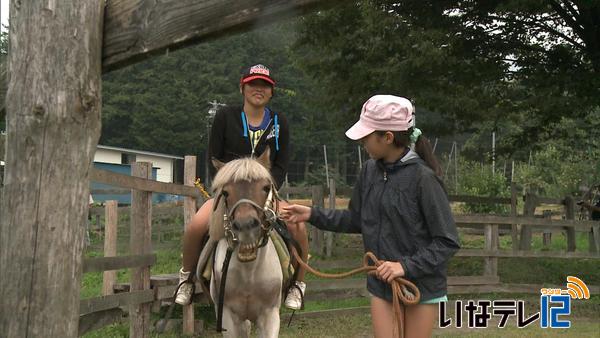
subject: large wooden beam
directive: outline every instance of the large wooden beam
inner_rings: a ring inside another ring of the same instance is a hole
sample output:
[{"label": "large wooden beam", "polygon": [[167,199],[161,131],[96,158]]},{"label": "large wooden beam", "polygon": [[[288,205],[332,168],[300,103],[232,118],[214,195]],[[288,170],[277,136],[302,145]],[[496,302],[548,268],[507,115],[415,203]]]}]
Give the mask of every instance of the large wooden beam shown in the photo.
[{"label": "large wooden beam", "polygon": [[343,1],[340,0],[205,0],[114,0],[107,3],[105,19],[103,58],[103,71],[109,71],[134,63],[151,56],[194,44],[235,32],[242,32],[313,11],[317,9],[330,7]]},{"label": "large wooden beam", "polygon": [[10,52],[8,58],[10,78],[6,100],[7,115],[6,164],[4,191],[0,220],[0,335],[4,337],[77,337],[78,331],[80,285],[82,270],[83,232],[85,228],[89,194],[89,173],[100,134],[102,21],[104,7],[102,1],[25,1],[11,0],[10,5]]}]

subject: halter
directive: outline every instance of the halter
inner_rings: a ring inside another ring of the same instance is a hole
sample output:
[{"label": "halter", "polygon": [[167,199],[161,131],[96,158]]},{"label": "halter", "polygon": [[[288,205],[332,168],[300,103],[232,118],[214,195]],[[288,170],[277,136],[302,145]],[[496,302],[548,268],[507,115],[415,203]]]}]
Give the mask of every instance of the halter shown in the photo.
[{"label": "halter", "polygon": [[[248,204],[255,208],[261,215],[261,222],[260,226],[262,231],[260,247],[262,247],[268,243],[268,233],[273,227],[277,220],[277,215],[273,208],[274,205],[277,210],[279,200],[276,189],[273,184],[271,184],[267,198],[264,205],[262,207],[255,202],[249,199],[240,199],[230,208],[232,209],[227,208],[226,212],[223,216],[223,224],[225,232],[225,236],[229,248],[232,249],[239,244],[239,239],[232,227],[232,221],[234,221],[234,212],[241,204]],[[222,191],[217,198],[217,202],[215,204],[215,209],[223,195]]]}]

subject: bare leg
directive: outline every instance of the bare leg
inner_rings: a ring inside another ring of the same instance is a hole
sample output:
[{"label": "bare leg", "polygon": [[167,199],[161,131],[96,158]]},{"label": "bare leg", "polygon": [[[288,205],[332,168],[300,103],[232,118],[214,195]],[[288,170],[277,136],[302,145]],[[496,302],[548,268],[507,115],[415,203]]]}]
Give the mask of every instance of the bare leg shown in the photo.
[{"label": "bare leg", "polygon": [[202,206],[193,217],[191,221],[186,226],[184,234],[183,251],[183,267],[184,271],[196,271],[196,267],[202,248],[201,242],[208,229],[208,224],[213,205],[213,199],[208,199]]},{"label": "bare leg", "polygon": [[371,313],[374,336],[376,338],[386,338],[393,337],[394,331],[393,307],[391,302],[389,302],[381,298],[372,295],[371,302]]},{"label": "bare leg", "polygon": [[436,317],[438,313],[438,304],[419,304],[417,305],[405,307],[405,328],[404,326],[405,337],[416,338],[424,338],[431,337]]},{"label": "bare leg", "polygon": [[[293,238],[297,241],[302,251],[301,257],[306,263],[308,259],[309,250],[309,246],[308,235],[305,222],[295,223],[287,223],[286,221],[286,225]],[[295,266],[298,270],[297,279],[299,281],[304,281],[305,273],[305,269]],[[290,204],[284,201],[280,201],[280,208],[284,206],[288,206]]]}]

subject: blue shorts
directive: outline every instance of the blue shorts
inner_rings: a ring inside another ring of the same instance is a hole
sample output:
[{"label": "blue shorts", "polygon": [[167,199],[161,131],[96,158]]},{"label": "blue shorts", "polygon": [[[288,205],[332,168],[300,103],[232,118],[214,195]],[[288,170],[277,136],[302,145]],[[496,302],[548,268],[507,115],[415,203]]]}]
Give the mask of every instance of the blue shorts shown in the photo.
[{"label": "blue shorts", "polygon": [[447,296],[445,294],[444,296],[432,299],[426,301],[422,301],[418,304],[437,304],[441,302],[447,302],[448,300]]}]

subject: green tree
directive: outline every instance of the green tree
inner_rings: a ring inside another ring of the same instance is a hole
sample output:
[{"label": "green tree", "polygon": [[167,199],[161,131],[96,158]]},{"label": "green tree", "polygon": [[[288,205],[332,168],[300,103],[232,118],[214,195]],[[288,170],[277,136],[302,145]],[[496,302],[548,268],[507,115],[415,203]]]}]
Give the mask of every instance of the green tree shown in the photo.
[{"label": "green tree", "polygon": [[[323,80],[329,104],[339,107],[358,107],[370,95],[383,92],[399,94],[415,99],[417,106],[441,115],[447,129],[428,126],[429,131],[438,134],[452,130],[473,133],[504,128],[510,131],[499,151],[508,154],[533,149],[553,133],[562,117],[568,116],[580,119],[599,105],[600,89],[599,65],[600,1],[513,0],[509,1],[472,0],[468,1],[388,1],[362,0],[330,11],[317,13],[304,19],[299,46],[311,50],[301,63],[308,73]],[[345,118],[357,113],[348,109]]]}]

